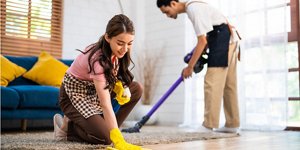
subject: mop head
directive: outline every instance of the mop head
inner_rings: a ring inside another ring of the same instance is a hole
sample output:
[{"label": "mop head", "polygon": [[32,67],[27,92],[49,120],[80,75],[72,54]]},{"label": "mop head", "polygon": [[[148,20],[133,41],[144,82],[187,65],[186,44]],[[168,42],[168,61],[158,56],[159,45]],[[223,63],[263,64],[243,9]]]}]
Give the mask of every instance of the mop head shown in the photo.
[{"label": "mop head", "polygon": [[136,126],[129,128],[120,130],[123,132],[130,133],[139,133],[140,132],[140,128],[138,124],[134,125]]},{"label": "mop head", "polygon": [[140,132],[140,130],[145,123],[149,120],[150,116],[146,115],[140,120],[140,121],[135,124],[135,126],[130,128],[120,130],[123,132],[132,133]]}]

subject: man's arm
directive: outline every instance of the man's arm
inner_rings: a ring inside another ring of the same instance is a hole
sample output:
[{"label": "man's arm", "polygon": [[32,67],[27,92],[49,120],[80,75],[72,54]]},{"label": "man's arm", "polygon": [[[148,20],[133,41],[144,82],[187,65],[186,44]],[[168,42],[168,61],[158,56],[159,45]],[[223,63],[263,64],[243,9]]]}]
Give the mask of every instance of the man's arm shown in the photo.
[{"label": "man's arm", "polygon": [[187,78],[191,77],[193,72],[193,69],[195,65],[200,57],[202,53],[202,52],[206,46],[207,44],[206,36],[204,35],[198,36],[198,41],[192,56],[188,64],[188,66],[183,69],[182,75],[184,79]]}]

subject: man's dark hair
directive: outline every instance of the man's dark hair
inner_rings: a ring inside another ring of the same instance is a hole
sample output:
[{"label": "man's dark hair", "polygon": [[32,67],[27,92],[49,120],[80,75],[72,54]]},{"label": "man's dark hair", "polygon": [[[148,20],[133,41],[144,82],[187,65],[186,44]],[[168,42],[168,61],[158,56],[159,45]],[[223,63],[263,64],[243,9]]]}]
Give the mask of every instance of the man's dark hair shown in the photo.
[{"label": "man's dark hair", "polygon": [[159,8],[163,6],[170,6],[171,1],[175,1],[178,2],[178,0],[157,0],[157,7]]}]

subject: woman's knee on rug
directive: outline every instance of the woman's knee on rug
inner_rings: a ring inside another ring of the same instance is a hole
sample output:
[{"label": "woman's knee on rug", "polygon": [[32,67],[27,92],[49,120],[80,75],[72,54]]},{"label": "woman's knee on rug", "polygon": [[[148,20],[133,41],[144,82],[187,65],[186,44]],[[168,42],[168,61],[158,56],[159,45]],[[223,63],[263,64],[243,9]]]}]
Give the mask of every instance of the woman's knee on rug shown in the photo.
[{"label": "woman's knee on rug", "polygon": [[111,138],[99,137],[99,135],[87,134],[88,138],[88,142],[90,143],[97,144],[99,144],[109,145],[113,142],[109,139]]},{"label": "woman's knee on rug", "polygon": [[109,135],[109,130],[102,116],[100,115],[93,115],[87,119],[88,126],[84,127],[86,131],[86,133],[88,137],[91,141],[94,141],[91,143],[98,144],[110,144],[111,142]]},{"label": "woman's knee on rug", "polygon": [[74,125],[73,132],[74,132],[72,136],[68,136],[68,140],[71,141],[81,142],[85,142],[93,144],[104,144],[106,145],[111,143],[110,139],[108,138],[107,138],[100,133],[94,133],[89,130],[82,129],[82,128],[76,125]]}]

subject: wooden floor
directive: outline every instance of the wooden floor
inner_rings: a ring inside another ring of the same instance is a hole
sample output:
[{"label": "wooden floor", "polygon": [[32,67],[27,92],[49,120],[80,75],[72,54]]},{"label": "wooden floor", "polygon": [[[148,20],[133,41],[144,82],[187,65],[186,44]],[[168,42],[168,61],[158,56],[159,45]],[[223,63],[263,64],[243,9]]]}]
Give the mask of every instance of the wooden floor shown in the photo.
[{"label": "wooden floor", "polygon": [[[241,131],[240,136],[238,137],[207,140],[203,140],[197,141],[167,144],[146,145],[142,147],[148,148],[154,150],[300,150],[300,131],[282,131],[270,132],[248,131]],[[174,127],[166,127],[148,126],[144,126],[141,130],[165,130],[166,128],[169,130],[182,130],[182,128]]]},{"label": "wooden floor", "polygon": [[300,150],[300,132],[292,131],[283,131],[269,132],[247,131],[242,131],[241,136],[233,138],[217,139],[197,141],[169,144],[147,145],[146,144],[145,148],[150,148],[153,150]]}]

